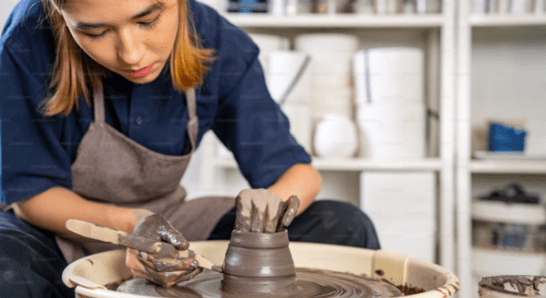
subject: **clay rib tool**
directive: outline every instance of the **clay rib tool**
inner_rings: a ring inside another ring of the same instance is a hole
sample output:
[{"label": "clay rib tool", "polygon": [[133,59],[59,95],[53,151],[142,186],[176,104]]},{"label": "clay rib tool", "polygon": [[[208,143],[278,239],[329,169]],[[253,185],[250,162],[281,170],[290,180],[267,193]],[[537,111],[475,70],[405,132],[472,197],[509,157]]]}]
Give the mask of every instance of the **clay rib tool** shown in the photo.
[{"label": "clay rib tool", "polygon": [[158,242],[154,240],[138,236],[122,231],[112,229],[87,222],[73,219],[69,219],[66,224],[67,229],[75,233],[85,237],[105,242],[108,242],[153,254],[165,257],[183,258],[192,257],[199,262],[199,267],[219,272],[222,272],[221,268],[203,257],[190,250],[179,251],[171,244],[164,242]]}]

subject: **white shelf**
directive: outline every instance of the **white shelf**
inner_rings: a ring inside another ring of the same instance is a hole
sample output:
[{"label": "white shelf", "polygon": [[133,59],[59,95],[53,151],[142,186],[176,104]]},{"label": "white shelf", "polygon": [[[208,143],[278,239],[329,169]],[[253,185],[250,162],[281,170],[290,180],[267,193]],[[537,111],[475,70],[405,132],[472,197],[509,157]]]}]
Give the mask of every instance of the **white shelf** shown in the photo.
[{"label": "white shelf", "polygon": [[[328,171],[354,171],[377,170],[416,171],[439,171],[441,168],[441,160],[438,158],[414,159],[392,160],[376,160],[359,158],[349,159],[325,159],[313,158],[312,165],[319,170]],[[213,160],[213,162],[217,167],[233,169],[237,168],[236,162],[230,158],[218,158]]]},{"label": "white shelf", "polygon": [[483,15],[475,14],[470,17],[469,22],[471,26],[476,27],[495,27],[518,26],[535,26],[546,25],[546,15],[525,14],[517,15],[489,15],[485,14]]},{"label": "white shelf", "polygon": [[224,13],[223,15],[231,22],[240,27],[293,27],[316,28],[330,28],[334,27],[343,28],[371,28],[375,27],[380,28],[435,28],[439,27],[443,24],[444,18],[442,14],[433,14],[421,15],[415,14],[385,15],[349,14],[343,15],[339,14],[335,15],[323,14],[303,14],[291,16],[275,16],[264,14],[248,14]]},{"label": "white shelf", "polygon": [[496,173],[503,174],[501,173],[510,174],[546,174],[546,160],[518,160],[516,159],[512,160],[508,159],[503,161],[495,160],[472,160],[470,163],[470,171],[473,173],[490,173],[494,174]]}]

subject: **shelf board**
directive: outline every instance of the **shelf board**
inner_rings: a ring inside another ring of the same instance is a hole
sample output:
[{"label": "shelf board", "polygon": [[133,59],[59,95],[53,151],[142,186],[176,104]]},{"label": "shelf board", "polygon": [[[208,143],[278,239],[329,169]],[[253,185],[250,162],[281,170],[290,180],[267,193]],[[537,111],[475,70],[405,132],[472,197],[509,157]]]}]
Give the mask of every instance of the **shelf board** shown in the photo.
[{"label": "shelf board", "polygon": [[507,14],[505,15],[475,14],[470,17],[470,24],[474,27],[495,27],[518,26],[535,26],[546,25],[546,14],[539,15],[531,14],[511,15]]},{"label": "shelf board", "polygon": [[[422,171],[426,170],[439,171],[441,168],[441,160],[437,158],[411,159],[391,160],[378,160],[358,158],[350,159],[327,159],[313,158],[312,165],[319,170],[330,171],[354,171],[377,170],[415,171]],[[217,167],[236,169],[237,165],[233,159],[229,158],[216,158],[213,162]]]},{"label": "shelf board", "polygon": [[346,28],[363,28],[367,27],[374,28],[431,28],[440,27],[443,23],[444,19],[442,14],[412,15],[408,14],[394,15],[377,15],[355,14],[303,14],[291,16],[276,16],[265,14],[248,14],[224,13],[223,15],[231,22],[240,27],[285,27],[292,28],[296,27],[313,28],[329,28],[333,27]]},{"label": "shelf board", "polygon": [[472,160],[470,163],[470,171],[473,173],[493,173],[506,174],[546,174],[546,160],[532,160],[510,159],[504,160]]}]

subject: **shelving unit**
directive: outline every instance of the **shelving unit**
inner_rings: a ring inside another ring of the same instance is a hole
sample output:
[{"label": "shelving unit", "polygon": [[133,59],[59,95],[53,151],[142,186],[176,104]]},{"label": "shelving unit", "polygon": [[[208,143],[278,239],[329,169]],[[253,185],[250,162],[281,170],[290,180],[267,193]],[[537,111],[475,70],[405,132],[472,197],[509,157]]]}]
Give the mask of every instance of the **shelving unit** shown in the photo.
[{"label": "shelving unit", "polygon": [[340,14],[335,15],[331,14],[305,14],[293,16],[249,15],[225,13],[223,15],[227,17],[231,22],[238,26],[247,28],[250,27],[266,27],[270,28],[277,27],[284,28],[288,27],[311,28],[345,28],[349,27],[358,28],[385,28],[398,27],[421,28],[441,27],[443,23],[443,17],[441,14],[419,15],[386,15],[382,16],[374,15]]},{"label": "shelving unit", "polygon": [[[545,47],[546,38],[539,36],[546,24],[546,15],[528,14],[511,15],[507,14],[498,15],[492,14],[477,15],[471,13],[471,0],[458,0],[457,56],[456,113],[456,177],[457,227],[457,274],[461,283],[461,288],[458,297],[478,298],[476,282],[473,278],[472,255],[472,228],[471,209],[473,197],[484,194],[484,191],[492,191],[490,186],[515,180],[530,184],[532,188],[541,187],[541,181],[546,182],[546,161],[542,159],[472,159],[473,137],[473,130],[488,118],[496,116],[503,118],[531,119],[531,126],[538,127],[541,121],[534,115],[534,111],[542,109],[541,101],[538,95],[541,91],[539,84],[532,80],[523,84],[521,82],[533,76],[531,69],[544,66],[545,61],[532,53],[541,52]],[[539,142],[534,142],[535,149],[541,149]],[[489,112],[481,111],[485,106],[489,107]],[[487,77],[486,71],[491,71],[488,78]],[[543,133],[539,131],[533,137]],[[522,51],[530,51],[523,55]]]},{"label": "shelving unit", "polygon": [[[378,160],[357,158],[351,159],[323,159],[315,157],[312,162],[313,166],[320,171],[354,171],[359,172],[364,170],[397,171],[422,171],[424,170],[437,171],[441,170],[441,160],[437,158],[417,159],[411,159],[395,161],[389,160]],[[233,159],[225,158],[218,158],[211,161],[217,166],[221,168],[237,168],[237,164]]]},{"label": "shelving unit", "polygon": [[[350,180],[350,188],[358,193],[359,173],[365,171],[434,171],[438,179],[437,201],[438,207],[438,233],[439,254],[438,263],[450,270],[455,270],[454,189],[454,121],[454,77],[455,1],[444,0],[442,4],[442,13],[413,15],[403,14],[390,15],[346,14],[305,14],[293,16],[249,15],[223,13],[228,20],[250,33],[262,33],[282,35],[292,38],[300,34],[314,32],[331,32],[355,34],[361,36],[362,46],[419,45],[425,50],[427,79],[425,87],[428,101],[433,103],[440,113],[439,130],[439,140],[435,141],[437,146],[436,153],[429,158],[402,160],[374,160],[362,158],[344,159],[313,159],[313,165],[325,176],[325,188],[329,187],[328,180],[332,175],[345,174],[349,176],[337,177],[331,184],[341,181]],[[206,135],[201,146],[203,157],[201,163],[201,174],[205,182],[204,189],[213,190],[221,188],[221,184],[231,184],[236,174],[237,165],[232,159],[218,158],[215,153],[217,139],[211,135]],[[345,192],[346,188],[338,191]]]},{"label": "shelving unit", "polygon": [[496,174],[500,173],[509,174],[546,174],[546,161],[542,160],[537,161],[527,160],[514,160],[492,161],[487,160],[481,161],[472,160],[470,163],[470,169],[469,169],[471,173],[481,173],[488,174],[486,173]]},{"label": "shelving unit", "polygon": [[471,15],[468,20],[470,25],[473,27],[502,27],[525,26],[529,26],[546,25],[546,15],[534,15],[528,14],[526,15]]}]

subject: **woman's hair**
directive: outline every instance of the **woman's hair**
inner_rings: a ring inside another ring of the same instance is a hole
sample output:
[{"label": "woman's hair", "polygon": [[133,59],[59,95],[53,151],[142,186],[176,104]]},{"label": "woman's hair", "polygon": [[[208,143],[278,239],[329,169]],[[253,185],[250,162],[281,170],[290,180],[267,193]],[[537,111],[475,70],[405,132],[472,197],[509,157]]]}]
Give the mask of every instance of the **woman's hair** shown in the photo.
[{"label": "woman's hair", "polygon": [[[78,108],[78,98],[81,94],[90,105],[90,88],[94,88],[101,84],[101,79],[109,72],[87,55],[74,40],[60,12],[68,0],[42,0],[47,18],[53,30],[56,46],[56,55],[53,72],[53,76],[49,87],[52,92],[51,96],[44,100],[41,107],[42,113],[47,116],[53,116],[59,114],[68,115],[74,107]],[[209,68],[207,64],[215,59],[214,50],[201,48],[201,42],[193,23],[193,19],[188,9],[187,0],[177,0],[179,8],[179,27],[173,50],[170,57],[170,68],[173,84],[176,90],[182,91],[202,83]]]}]

